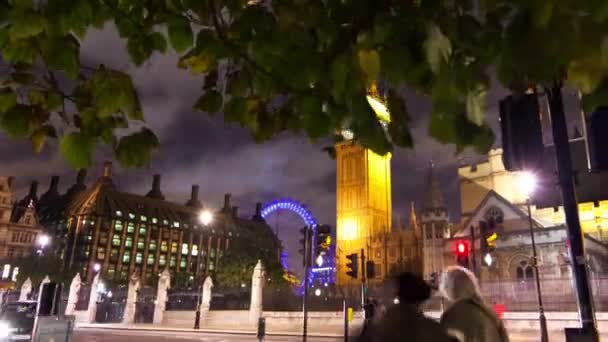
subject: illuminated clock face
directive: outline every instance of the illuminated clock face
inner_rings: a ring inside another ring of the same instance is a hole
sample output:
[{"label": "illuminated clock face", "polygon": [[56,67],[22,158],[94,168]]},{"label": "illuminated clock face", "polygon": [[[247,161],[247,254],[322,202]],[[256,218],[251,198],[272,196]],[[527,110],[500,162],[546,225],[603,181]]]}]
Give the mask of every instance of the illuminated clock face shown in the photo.
[{"label": "illuminated clock face", "polygon": [[344,139],[348,140],[352,140],[354,137],[354,133],[349,129],[342,129],[340,133]]}]

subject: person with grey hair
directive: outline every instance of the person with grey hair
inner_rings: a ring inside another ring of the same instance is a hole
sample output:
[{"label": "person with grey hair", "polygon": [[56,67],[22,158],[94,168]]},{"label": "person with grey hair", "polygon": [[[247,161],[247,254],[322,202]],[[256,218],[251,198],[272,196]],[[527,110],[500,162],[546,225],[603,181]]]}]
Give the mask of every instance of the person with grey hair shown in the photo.
[{"label": "person with grey hair", "polygon": [[460,342],[509,342],[506,330],[502,322],[490,308],[483,303],[477,281],[475,275],[467,269],[459,266],[454,266],[446,269],[442,274],[440,280],[439,289],[442,295],[449,301],[448,306],[442,315],[440,321],[441,326],[448,332],[448,334]]}]

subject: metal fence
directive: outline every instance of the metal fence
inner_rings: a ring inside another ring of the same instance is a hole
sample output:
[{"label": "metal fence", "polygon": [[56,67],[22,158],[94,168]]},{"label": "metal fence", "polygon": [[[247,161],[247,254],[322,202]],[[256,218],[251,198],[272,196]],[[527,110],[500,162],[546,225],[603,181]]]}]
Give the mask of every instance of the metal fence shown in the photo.
[{"label": "metal fence", "polygon": [[[505,310],[514,312],[523,311],[533,311],[538,310],[538,301],[537,297],[536,284],[534,278],[523,281],[497,282],[485,282],[480,284],[480,290],[484,301],[490,306],[499,305],[504,305]],[[554,311],[558,312],[571,311],[577,311],[577,304],[574,289],[573,280],[569,278],[550,278],[546,279],[541,279],[541,289],[545,311]],[[604,311],[608,310],[608,277],[603,276],[590,278],[590,284],[592,289],[595,309],[597,311]],[[427,301],[424,305],[424,309],[431,311],[441,311],[443,303],[437,292],[434,297]]]},{"label": "metal fence", "polygon": [[210,310],[248,310],[250,306],[251,291],[250,287],[244,286],[239,287],[221,287],[213,288],[210,306]]},{"label": "metal fence", "polygon": [[193,289],[169,289],[167,292],[167,297],[166,310],[171,311],[190,311],[195,310],[199,299],[200,291]]}]

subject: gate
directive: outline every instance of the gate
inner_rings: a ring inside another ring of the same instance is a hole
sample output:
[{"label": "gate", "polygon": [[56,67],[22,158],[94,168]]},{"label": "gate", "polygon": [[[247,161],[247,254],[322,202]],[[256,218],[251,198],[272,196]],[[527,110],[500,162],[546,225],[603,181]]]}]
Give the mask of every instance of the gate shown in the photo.
[{"label": "gate", "polygon": [[153,323],[153,319],[154,315],[156,294],[156,289],[149,287],[143,287],[138,292],[136,305],[135,318],[135,323]]},{"label": "gate", "polygon": [[122,322],[127,296],[127,287],[114,290],[111,290],[105,293],[100,296],[100,302],[97,303],[96,322],[99,323],[118,323]]}]

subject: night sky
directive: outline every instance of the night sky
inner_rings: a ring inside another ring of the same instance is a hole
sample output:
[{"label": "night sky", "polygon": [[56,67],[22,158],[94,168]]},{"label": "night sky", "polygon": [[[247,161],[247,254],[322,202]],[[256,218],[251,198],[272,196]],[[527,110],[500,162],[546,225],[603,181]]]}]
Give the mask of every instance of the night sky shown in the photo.
[{"label": "night sky", "polygon": [[[308,205],[319,222],[335,225],[335,162],[321,149],[332,144],[329,140],[312,144],[306,137],[289,134],[282,134],[263,144],[255,144],[247,131],[235,125],[224,124],[222,116],[213,117],[191,110],[193,104],[201,93],[202,79],[176,67],[177,55],[156,55],[146,64],[139,68],[130,67],[127,54],[113,26],[107,26],[105,30],[89,33],[82,46],[82,54],[86,64],[102,63],[130,73],[133,77],[143,105],[147,125],[158,134],[162,147],[148,167],[140,170],[122,170],[114,163],[114,180],[120,190],[144,194],[149,190],[153,174],[162,174],[162,191],[170,201],[185,202],[189,197],[191,184],[201,184],[200,197],[207,207],[221,208],[224,193],[231,193],[241,215],[246,216],[253,214],[255,202],[266,202],[274,199],[290,197]],[[428,101],[405,91],[409,109],[413,118],[415,146],[413,150],[398,149],[393,154],[392,168],[393,198],[393,218],[408,222],[410,202],[414,201],[420,209],[430,160],[434,162],[452,219],[458,220],[460,207],[458,188],[457,167],[459,163],[476,161],[483,158],[472,152],[456,155],[454,147],[438,144],[427,136],[427,117],[430,107]],[[39,156],[33,153],[28,142],[15,142],[0,134],[0,175],[15,176],[19,196],[23,195],[32,179],[40,180],[39,194],[47,190],[50,175],[61,175],[60,186],[62,192],[74,182],[75,174],[56,151],[56,144],[50,144]],[[280,229],[279,234],[290,254],[295,254],[297,229],[302,225],[292,213],[282,213],[268,219],[271,226]],[[488,122],[497,130],[497,102],[506,92],[495,86],[488,97]],[[97,154],[95,165],[90,171],[86,181],[89,186],[99,176],[102,161],[109,155],[101,149]],[[568,107],[573,108],[576,97],[568,93]]]}]

